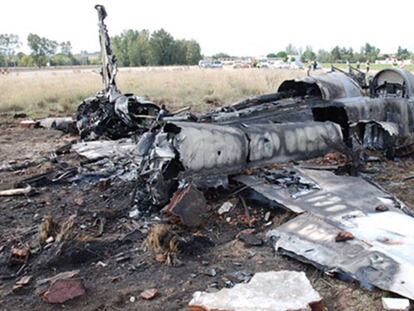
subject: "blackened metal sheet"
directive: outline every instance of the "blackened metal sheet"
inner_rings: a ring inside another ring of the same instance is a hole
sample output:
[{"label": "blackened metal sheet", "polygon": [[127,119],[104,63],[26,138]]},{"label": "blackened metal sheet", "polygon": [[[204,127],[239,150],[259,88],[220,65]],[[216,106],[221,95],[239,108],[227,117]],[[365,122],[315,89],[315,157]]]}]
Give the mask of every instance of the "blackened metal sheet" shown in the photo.
[{"label": "blackened metal sheet", "polygon": [[306,88],[306,85],[315,85],[319,88],[320,92],[321,98],[325,100],[334,100],[342,98],[346,98],[359,97],[364,96],[361,89],[357,82],[343,73],[337,72],[331,72],[324,75],[316,76],[310,76],[299,79],[293,80],[287,80],[282,83],[277,91],[282,92],[297,91],[296,87],[297,88]]},{"label": "blackened metal sheet", "polygon": [[293,179],[297,179],[299,184],[302,179],[314,183],[315,186],[305,192],[292,192],[290,188],[283,185],[283,180],[279,181],[277,179],[273,185],[263,178],[253,175],[250,176],[242,175],[235,177],[236,180],[248,186],[268,199],[278,203],[296,213],[308,212],[323,218],[328,218],[338,224],[342,223],[344,219],[357,215],[376,212],[376,207],[380,205],[384,205],[391,210],[397,213],[402,213],[400,209],[401,203],[391,196],[375,186],[360,177],[346,176],[339,176],[329,171],[305,169],[298,168],[286,173],[286,175]]}]

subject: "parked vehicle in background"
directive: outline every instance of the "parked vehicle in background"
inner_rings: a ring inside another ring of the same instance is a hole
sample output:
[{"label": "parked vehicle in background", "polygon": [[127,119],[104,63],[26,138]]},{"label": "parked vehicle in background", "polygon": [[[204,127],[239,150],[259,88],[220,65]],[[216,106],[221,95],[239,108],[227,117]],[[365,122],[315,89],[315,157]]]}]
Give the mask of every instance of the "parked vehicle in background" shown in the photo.
[{"label": "parked vehicle in background", "polygon": [[294,60],[296,61],[292,61],[290,64],[290,69],[304,69],[304,64],[299,60]]},{"label": "parked vehicle in background", "polygon": [[219,60],[200,60],[199,63],[199,67],[202,68],[221,68],[223,67],[223,63]]},{"label": "parked vehicle in background", "polygon": [[271,65],[267,59],[262,59],[258,61],[256,67],[259,68],[270,68]]},{"label": "parked vehicle in background", "polygon": [[208,68],[210,64],[211,61],[207,60],[200,60],[198,64],[199,67],[202,68]]},{"label": "parked vehicle in background", "polygon": [[282,60],[275,60],[270,62],[270,68],[277,69],[289,69],[290,67],[290,65]]},{"label": "parked vehicle in background", "polygon": [[210,68],[221,68],[223,67],[223,63],[219,60],[215,60],[210,63]]},{"label": "parked vehicle in background", "polygon": [[234,69],[251,68],[252,66],[250,62],[235,62],[233,66]]}]

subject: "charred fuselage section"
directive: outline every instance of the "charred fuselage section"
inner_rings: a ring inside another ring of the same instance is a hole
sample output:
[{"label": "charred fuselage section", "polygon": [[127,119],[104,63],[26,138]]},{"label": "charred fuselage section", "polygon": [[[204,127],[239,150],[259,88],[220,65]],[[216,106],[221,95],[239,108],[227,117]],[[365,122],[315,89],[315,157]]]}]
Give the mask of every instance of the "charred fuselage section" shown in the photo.
[{"label": "charred fuselage section", "polygon": [[89,98],[82,102],[77,111],[77,125],[81,138],[92,140],[102,137],[112,139],[117,139],[130,136],[134,133],[141,134],[146,131],[152,122],[157,116],[160,110],[158,106],[149,101],[131,94],[122,94],[118,89],[116,83],[117,67],[115,57],[112,52],[110,40],[104,20],[107,15],[105,8],[99,4],[95,6],[98,13],[99,23],[99,36],[101,48],[101,59],[102,65],[101,74],[104,86],[103,90],[99,92],[93,97]]}]

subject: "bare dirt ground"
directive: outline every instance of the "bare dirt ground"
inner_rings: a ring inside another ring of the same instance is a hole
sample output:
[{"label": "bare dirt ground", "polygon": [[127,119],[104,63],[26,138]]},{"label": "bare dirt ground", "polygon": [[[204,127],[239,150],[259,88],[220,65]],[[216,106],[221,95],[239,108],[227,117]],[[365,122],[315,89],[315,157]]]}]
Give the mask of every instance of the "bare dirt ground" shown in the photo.
[{"label": "bare dirt ground", "polygon": [[[192,243],[185,253],[178,254],[177,266],[171,266],[158,262],[145,243],[149,227],[164,221],[158,213],[139,219],[130,219],[129,214],[132,183],[117,181],[105,186],[97,179],[92,178],[74,183],[58,182],[37,186],[30,195],[7,197],[0,197],[0,310],[186,310],[193,293],[199,291],[220,289],[242,281],[247,276],[256,272],[287,269],[305,272],[312,284],[324,299],[327,310],[381,310],[381,297],[392,295],[378,290],[370,291],[362,289],[356,284],[344,282],[325,275],[311,266],[275,254],[270,244],[254,247],[248,246],[235,237],[240,231],[253,227],[262,239],[270,228],[284,222],[291,216],[287,213],[248,201],[251,224],[245,221],[245,211],[238,203],[238,197],[229,193],[209,193],[211,210],[203,225],[197,231],[178,227],[177,232],[195,237],[203,237],[196,243]],[[86,165],[84,160],[75,154],[62,150],[52,157],[51,153],[78,137],[66,135],[54,130],[21,128],[18,124],[19,120],[3,117],[0,121],[0,164],[11,163],[21,163],[27,160],[52,158],[35,166],[15,171],[0,172],[0,190],[14,188],[21,180],[43,173],[61,171]],[[374,179],[410,206],[414,206],[414,179],[408,178],[414,175],[414,160],[410,158],[396,161],[370,162],[368,168],[375,173]],[[79,269],[86,288],[86,294],[63,305],[51,305],[42,301],[37,294],[36,281],[64,272]],[[75,229],[82,242],[72,244],[59,256],[52,247],[42,249],[38,242],[38,229],[44,215],[51,215],[59,225],[70,216],[76,214]],[[31,253],[26,265],[9,265],[10,247],[29,245]],[[16,281],[25,275],[33,276],[32,282],[20,291],[13,292],[12,288]],[[217,210],[222,203],[231,200],[237,207],[223,217],[218,215]],[[158,288],[158,294],[153,300],[143,300],[138,295],[147,288]],[[264,214],[270,210],[272,225],[265,226]],[[98,219],[105,222],[100,233]],[[130,301],[131,295],[136,298],[135,302]]]}]

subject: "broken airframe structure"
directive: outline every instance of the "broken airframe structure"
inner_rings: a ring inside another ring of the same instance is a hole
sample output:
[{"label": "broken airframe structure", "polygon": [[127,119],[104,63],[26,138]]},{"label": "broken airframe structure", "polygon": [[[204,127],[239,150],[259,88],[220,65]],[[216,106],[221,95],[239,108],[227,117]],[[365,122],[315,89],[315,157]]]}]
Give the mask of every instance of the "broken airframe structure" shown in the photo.
[{"label": "broken airframe structure", "polygon": [[[297,167],[292,170],[278,170],[268,167],[276,163],[310,159],[324,155],[331,150],[383,149],[390,157],[411,153],[414,140],[414,76],[405,70],[386,69],[377,73],[368,85],[364,73],[351,68],[348,73],[335,68],[330,73],[282,82],[277,92],[255,97],[196,116],[187,110],[173,114],[144,99],[130,94],[122,95],[116,87],[115,79],[117,70],[104,20],[106,16],[105,7],[97,5],[102,55],[102,75],[105,88],[95,96],[84,101],[78,108],[77,125],[82,138],[92,140],[99,138],[115,139],[129,137],[124,153],[132,156],[139,167],[137,171],[141,197],[144,193],[153,206],[168,206],[169,213],[187,213],[192,203],[205,204],[202,191],[214,187],[227,187],[229,180],[243,184],[276,206],[290,210],[299,216],[268,233],[278,252],[312,264],[326,273],[357,281],[367,289],[373,286],[414,299],[414,235],[411,231],[414,221],[404,204],[372,183],[360,177],[342,176],[323,170],[311,170]],[[86,142],[73,147],[83,155],[91,154]],[[122,153],[117,141],[102,144],[116,153]],[[353,238],[342,242],[335,241],[339,232],[348,232]],[[185,204],[178,203],[189,192],[191,197],[185,199]],[[93,150],[92,157],[97,157],[98,149]],[[129,138],[138,137],[137,144]],[[250,174],[242,174],[247,168]]]}]

